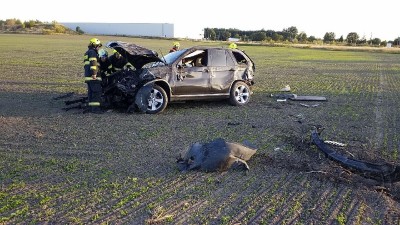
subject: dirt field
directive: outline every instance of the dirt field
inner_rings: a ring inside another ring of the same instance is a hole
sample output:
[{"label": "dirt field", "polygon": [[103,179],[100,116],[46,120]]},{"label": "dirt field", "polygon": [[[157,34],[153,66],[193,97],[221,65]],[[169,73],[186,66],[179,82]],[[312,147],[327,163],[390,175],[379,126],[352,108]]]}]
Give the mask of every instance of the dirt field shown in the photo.
[{"label": "dirt field", "polygon": [[[57,96],[73,91],[76,97],[83,96],[86,87],[82,81],[82,58],[89,36],[48,36],[0,35],[0,146],[0,224],[264,224],[400,224],[400,184],[368,179],[329,160],[309,141],[313,126],[319,125],[325,128],[321,136],[325,140],[331,140],[347,144],[346,147],[331,147],[347,156],[375,163],[387,162],[399,165],[400,137],[400,54],[391,52],[355,51],[336,51],[319,49],[253,46],[240,46],[256,63],[256,85],[249,106],[234,107],[225,102],[192,102],[172,104],[160,115],[132,114],[114,111],[99,115],[82,114],[80,110],[63,111],[65,99],[53,100]],[[187,150],[192,143],[210,141],[219,137],[236,142],[248,140],[258,147],[257,153],[248,161],[250,171],[232,170],[225,173],[179,172],[176,163],[176,157]],[[277,94],[286,84],[290,85],[294,94],[325,96],[329,101],[311,102],[288,101],[279,103],[270,94]],[[106,37],[100,37],[102,41],[115,39],[132,42],[157,50],[167,51],[172,41]],[[180,45],[219,44],[182,41]],[[300,103],[313,105],[317,107],[305,107]]]}]

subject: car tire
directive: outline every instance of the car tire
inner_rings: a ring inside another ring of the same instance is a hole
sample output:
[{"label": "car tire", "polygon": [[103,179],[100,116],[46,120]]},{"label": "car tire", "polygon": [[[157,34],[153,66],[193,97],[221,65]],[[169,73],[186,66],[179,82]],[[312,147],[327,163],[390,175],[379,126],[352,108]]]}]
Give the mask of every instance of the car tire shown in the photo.
[{"label": "car tire", "polygon": [[149,114],[156,114],[161,112],[166,108],[168,100],[167,94],[163,88],[157,85],[154,85],[151,91],[150,95],[148,99],[148,105],[146,113]]},{"label": "car tire", "polygon": [[242,106],[246,104],[250,101],[250,97],[251,91],[248,85],[245,83],[241,81],[237,81],[239,82],[234,83],[231,89],[230,94],[229,101],[231,105],[236,106]]}]

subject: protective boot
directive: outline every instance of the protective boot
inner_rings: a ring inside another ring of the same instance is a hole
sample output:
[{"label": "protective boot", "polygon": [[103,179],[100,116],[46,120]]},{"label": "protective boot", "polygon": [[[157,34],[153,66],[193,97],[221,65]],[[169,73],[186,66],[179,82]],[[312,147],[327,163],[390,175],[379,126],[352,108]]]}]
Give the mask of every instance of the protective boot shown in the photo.
[{"label": "protective boot", "polygon": [[97,80],[92,80],[87,82],[88,83],[89,91],[90,94],[88,94],[88,102],[89,112],[99,114],[103,113],[103,111],[101,108],[101,102],[102,88],[101,81]]}]

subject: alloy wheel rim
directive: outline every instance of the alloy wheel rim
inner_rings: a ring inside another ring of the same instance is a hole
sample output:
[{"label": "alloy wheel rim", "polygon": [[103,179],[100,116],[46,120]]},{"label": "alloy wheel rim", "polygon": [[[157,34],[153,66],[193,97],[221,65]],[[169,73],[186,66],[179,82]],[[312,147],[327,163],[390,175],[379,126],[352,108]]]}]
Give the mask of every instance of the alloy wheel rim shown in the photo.
[{"label": "alloy wheel rim", "polygon": [[162,94],[158,90],[154,89],[153,89],[150,94],[148,101],[148,108],[149,110],[154,111],[160,108],[162,105],[164,101]]},{"label": "alloy wheel rim", "polygon": [[237,102],[242,103],[246,103],[248,101],[249,97],[249,92],[247,88],[245,86],[241,85],[242,86],[238,86],[235,92],[235,97],[237,101]]}]

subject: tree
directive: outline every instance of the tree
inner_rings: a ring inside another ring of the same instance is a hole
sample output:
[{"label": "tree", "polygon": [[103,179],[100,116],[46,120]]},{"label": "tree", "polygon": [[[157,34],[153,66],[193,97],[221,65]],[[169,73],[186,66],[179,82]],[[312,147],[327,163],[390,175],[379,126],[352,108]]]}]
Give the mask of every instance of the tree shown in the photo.
[{"label": "tree", "polygon": [[266,33],[261,31],[259,32],[257,32],[252,35],[251,34],[251,39],[254,41],[264,41],[266,38]]},{"label": "tree", "polygon": [[225,41],[229,39],[228,38],[232,37],[231,36],[231,33],[227,31],[225,31],[222,33],[221,40]]},{"label": "tree", "polygon": [[277,33],[273,30],[267,30],[266,32],[266,36],[272,38],[273,40],[273,36]]},{"label": "tree", "polygon": [[378,38],[375,38],[371,40],[371,44],[377,46],[379,46],[381,42],[382,41]]},{"label": "tree", "polygon": [[26,28],[30,28],[34,27],[36,23],[35,22],[34,20],[28,20],[30,21],[25,21],[24,24]]},{"label": "tree", "polygon": [[84,34],[84,32],[78,25],[76,28],[76,32],[79,34]]},{"label": "tree", "polygon": [[399,38],[395,38],[393,42],[393,45],[395,45],[399,46],[400,42],[400,39]]},{"label": "tree", "polygon": [[341,35],[339,39],[336,41],[342,43],[344,40],[343,35]]},{"label": "tree", "polygon": [[306,41],[307,41],[307,34],[305,32],[301,32],[296,36],[298,37],[296,37],[299,42],[302,43]]},{"label": "tree", "polygon": [[367,41],[365,35],[364,36],[358,39],[357,44],[364,45],[368,42]]},{"label": "tree", "polygon": [[346,41],[347,39],[347,43],[352,44],[356,44],[359,38],[358,34],[355,32],[350,32],[347,36]]},{"label": "tree", "polygon": [[216,33],[214,29],[212,29],[210,30],[210,34],[209,38],[212,40],[216,40]]},{"label": "tree", "polygon": [[335,39],[335,33],[333,32],[326,32],[324,36],[323,41],[325,43],[332,43]]},{"label": "tree", "polygon": [[284,28],[282,32],[286,34],[285,36],[284,34],[285,40],[293,41],[292,40],[297,36],[298,32],[298,29],[294,26],[290,26],[292,27],[289,27],[285,29]]},{"label": "tree", "polygon": [[275,41],[282,41],[284,39],[283,35],[280,34],[276,32],[272,35],[272,39]]},{"label": "tree", "polygon": [[6,19],[5,24],[8,26],[12,26],[16,25],[16,19],[15,18],[13,19]]},{"label": "tree", "polygon": [[316,40],[317,40],[315,36],[309,36],[307,39],[307,41],[311,42],[311,43],[315,41]]},{"label": "tree", "polygon": [[208,40],[216,40],[216,33],[214,29],[210,28],[205,28],[204,31],[204,38]]}]

